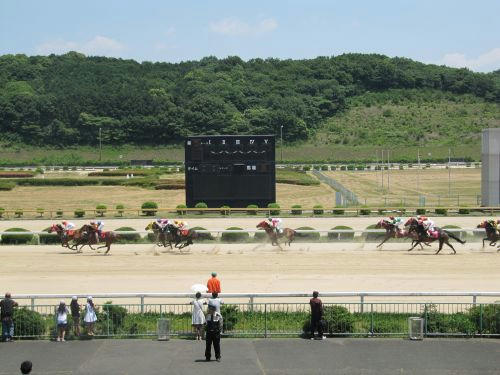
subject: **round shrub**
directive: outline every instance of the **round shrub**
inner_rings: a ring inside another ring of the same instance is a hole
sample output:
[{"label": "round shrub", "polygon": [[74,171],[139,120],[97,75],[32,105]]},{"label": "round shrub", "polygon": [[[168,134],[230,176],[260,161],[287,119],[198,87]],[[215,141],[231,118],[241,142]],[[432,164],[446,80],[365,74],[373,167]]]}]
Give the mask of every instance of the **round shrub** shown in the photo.
[{"label": "round shrub", "polygon": [[419,215],[425,215],[426,213],[426,209],[424,208],[417,208],[416,210],[416,214]]},{"label": "round shrub", "polygon": [[104,215],[107,210],[107,206],[103,204],[98,204],[96,207],[96,211],[97,215],[101,217],[104,216]]},{"label": "round shrub", "polygon": [[258,206],[253,204],[251,204],[247,206],[247,214],[250,215],[256,215],[258,211]]},{"label": "round shrub", "polygon": [[458,214],[462,215],[466,215],[470,214],[470,209],[462,207],[460,209],[459,207]]},{"label": "round shrub", "polygon": [[[331,306],[325,306],[324,311],[323,318],[326,324],[325,333],[333,334],[344,333],[348,333],[353,332],[354,328],[354,318],[352,314],[344,306],[336,305]],[[310,333],[311,328],[310,321],[309,317],[303,324],[303,330],[306,334]]]},{"label": "round shrub", "polygon": [[16,218],[19,218],[23,216],[23,210],[21,209],[16,209],[14,212]]},{"label": "round shrub", "polygon": [[[215,240],[211,233],[207,233],[203,232],[202,233],[198,233],[198,240],[207,241],[211,241]],[[195,231],[206,230],[206,228],[201,227],[197,226],[199,227],[196,227],[190,228]]]},{"label": "round shrub", "polygon": [[[196,204],[195,207],[196,208],[200,209],[204,209],[208,208],[207,204],[204,202],[200,202]],[[204,210],[200,210],[198,213],[201,215],[205,214],[204,213]]]},{"label": "round shrub", "polygon": [[38,312],[30,310],[25,307],[14,310],[13,319],[14,324],[15,328],[15,334],[20,336],[31,337],[41,336],[45,334],[45,323],[43,317]]},{"label": "round shrub", "polygon": [[[496,304],[488,304],[486,305],[482,305],[471,307],[469,311],[469,315],[476,328],[476,331],[484,334],[500,334],[500,305]],[[481,325],[482,326],[482,333],[481,331]]]},{"label": "round shrub", "polygon": [[[2,244],[25,244],[30,242],[34,238],[33,234],[19,235],[13,235],[6,234],[2,235],[1,240]],[[6,230],[4,231],[6,232],[30,232],[29,230],[22,228],[10,228]]]},{"label": "round shrub", "polygon": [[237,323],[238,322],[240,313],[237,305],[222,305],[221,308],[221,314],[223,317],[223,331],[226,332],[233,330]]},{"label": "round shrub", "polygon": [[315,205],[313,208],[313,213],[316,215],[322,215],[324,214],[324,210],[322,205]]},{"label": "round shrub", "polygon": [[[342,233],[328,232],[328,239],[332,241],[348,240],[352,240],[354,237],[354,232],[350,233]],[[348,226],[340,225],[335,227],[331,229],[334,230],[352,230],[352,228]]]},{"label": "round shrub", "polygon": [[[247,232],[240,232],[232,233],[224,232],[223,234],[222,232],[221,240],[225,242],[247,242],[249,238],[249,233]],[[229,231],[238,230],[242,230],[242,228],[236,227],[230,227],[226,229]]]},{"label": "round shrub", "polygon": [[84,217],[85,215],[85,211],[82,209],[76,209],[74,212],[74,216],[78,218]]},{"label": "round shrub", "polygon": [[300,205],[293,205],[291,211],[292,215],[301,215],[302,213],[302,208],[301,210],[302,206]]},{"label": "round shrub", "polygon": [[58,217],[62,217],[63,215],[63,210],[61,209],[57,209],[56,212],[56,216]]},{"label": "round shrub", "polygon": [[327,171],[328,169],[328,165],[322,165],[321,168],[322,171]]},{"label": "round shrub", "polygon": [[[130,234],[119,234],[119,237],[118,242],[123,243],[132,242],[136,242],[140,241],[141,237],[139,233],[134,233]],[[119,228],[114,230],[115,232],[134,231],[135,231],[135,229],[130,227],[121,227]]]},{"label": "round shrub", "polygon": [[359,212],[360,215],[370,215],[371,211],[370,209],[366,208],[366,206],[362,206],[364,207],[360,209]]},{"label": "round shrub", "polygon": [[158,206],[156,202],[148,201],[146,202],[145,202],[141,205],[142,213],[143,215],[148,216],[155,216],[158,208]]},{"label": "round shrub", "polygon": [[0,191],[9,191],[13,189],[17,185],[13,182],[9,181],[0,181]]},{"label": "round shrub", "polygon": [[44,233],[40,233],[39,236],[39,240],[40,244],[46,244],[44,245],[55,244],[59,244],[60,242],[59,237],[53,233],[48,233],[48,232],[50,229],[50,227],[44,229],[43,232],[47,232],[46,234]]},{"label": "round shrub", "polygon": [[[380,241],[385,237],[385,233],[369,232],[365,233],[363,233],[364,240],[370,242],[376,241]],[[378,229],[374,227],[376,227],[376,224],[372,224],[365,228],[368,229]]]},{"label": "round shrub", "polygon": [[38,212],[39,217],[43,217],[45,209],[44,211],[44,208],[36,208],[37,214]]},{"label": "round shrub", "polygon": [[[305,233],[297,233],[296,237],[298,240],[311,241],[318,241],[320,237],[320,233],[318,232],[307,232]],[[305,227],[300,227],[296,229],[297,231],[302,230],[315,230],[315,228],[304,226]]]},{"label": "round shrub", "polygon": [[226,205],[222,205],[224,206],[221,206],[221,212],[220,210],[221,215],[226,216],[230,214],[230,207]]},{"label": "round shrub", "polygon": [[[467,232],[465,231],[452,231],[453,234],[462,240],[466,240],[465,239],[467,236]],[[463,229],[459,226],[453,225],[446,225],[440,228],[445,230],[448,229]]]},{"label": "round shrub", "polygon": [[276,203],[269,203],[267,206],[267,207],[273,209],[269,211],[270,215],[279,215],[280,213],[280,205]]},{"label": "round shrub", "polygon": [[184,215],[188,212],[185,210],[183,210],[187,208],[188,207],[184,204],[180,204],[176,206],[178,216],[179,215]]},{"label": "round shrub", "polygon": [[439,215],[443,215],[446,216],[447,214],[447,209],[445,208],[436,208],[435,210],[435,214]]},{"label": "round shrub", "polygon": [[122,204],[117,204],[115,208],[119,217],[123,216],[124,210],[124,205]]},{"label": "round shrub", "polygon": [[0,208],[0,218],[2,218],[4,214],[5,210],[4,208]]},{"label": "round shrub", "polygon": [[121,306],[115,305],[112,304],[112,301],[108,301],[102,306],[102,310],[99,317],[99,321],[106,322],[106,330],[107,328],[108,321],[109,323],[109,330],[113,333],[117,333],[123,325],[125,321],[127,314],[127,309]]}]

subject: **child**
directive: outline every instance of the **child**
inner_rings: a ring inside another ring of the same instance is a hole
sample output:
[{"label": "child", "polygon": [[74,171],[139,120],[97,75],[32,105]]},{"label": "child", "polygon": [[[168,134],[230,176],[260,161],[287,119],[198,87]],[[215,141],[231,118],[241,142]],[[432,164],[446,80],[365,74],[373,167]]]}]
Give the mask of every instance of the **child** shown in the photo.
[{"label": "child", "polygon": [[60,304],[56,311],[57,323],[57,333],[58,331],[57,340],[59,342],[63,342],[66,340],[64,339],[67,325],[67,318],[68,310],[66,306],[64,301],[60,301]]}]

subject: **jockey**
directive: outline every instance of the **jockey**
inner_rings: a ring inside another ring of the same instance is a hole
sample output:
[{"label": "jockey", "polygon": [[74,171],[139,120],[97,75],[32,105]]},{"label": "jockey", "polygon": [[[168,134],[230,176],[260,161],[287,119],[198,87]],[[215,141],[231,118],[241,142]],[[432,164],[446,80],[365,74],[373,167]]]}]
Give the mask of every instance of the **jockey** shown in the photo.
[{"label": "jockey", "polygon": [[274,230],[276,234],[281,233],[282,233],[281,225],[282,223],[282,219],[269,217],[268,220],[269,221],[271,226]]},{"label": "jockey", "polygon": [[387,222],[391,224],[397,229],[399,229],[399,225],[401,225],[402,221],[401,217],[399,217],[389,216]]},{"label": "jockey", "polygon": [[420,223],[422,224],[425,230],[426,230],[429,237],[434,237],[435,235],[436,230],[435,229],[435,223],[431,220],[428,218],[424,216],[421,216],[419,222]]},{"label": "jockey", "polygon": [[492,219],[491,219],[487,221],[490,226],[495,230],[495,234],[498,234],[498,222],[499,224],[498,220]]},{"label": "jockey", "polygon": [[62,221],[63,228],[66,232],[67,231],[71,230],[75,228],[75,224],[74,224],[71,222],[66,221]]},{"label": "jockey", "polygon": [[180,236],[181,236],[181,231],[187,229],[188,225],[185,221],[179,220],[174,220],[173,223],[171,223],[176,229],[177,227],[177,235]]}]

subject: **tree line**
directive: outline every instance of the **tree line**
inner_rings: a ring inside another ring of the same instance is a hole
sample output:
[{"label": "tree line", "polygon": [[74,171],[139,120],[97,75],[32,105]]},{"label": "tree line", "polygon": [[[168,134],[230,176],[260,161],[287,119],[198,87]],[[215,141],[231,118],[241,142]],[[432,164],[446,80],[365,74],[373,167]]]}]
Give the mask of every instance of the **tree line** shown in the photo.
[{"label": "tree line", "polygon": [[469,94],[497,104],[500,100],[500,70],[487,74],[440,66],[424,64],[404,58],[395,58],[374,54],[352,54],[303,60],[255,59],[244,61],[236,56],[220,59],[212,57],[178,63],[156,63],[100,57],[87,57],[74,51],[63,55],[38,56],[12,55],[0,55],[0,130],[4,144],[20,144],[64,146],[96,144],[100,127],[104,143],[114,145],[130,144],[153,145],[180,142],[185,136],[197,134],[277,134],[283,124],[285,140],[289,141],[306,140],[325,124],[327,119],[346,110],[353,98],[373,92],[392,92],[396,89],[437,90],[454,94]]}]

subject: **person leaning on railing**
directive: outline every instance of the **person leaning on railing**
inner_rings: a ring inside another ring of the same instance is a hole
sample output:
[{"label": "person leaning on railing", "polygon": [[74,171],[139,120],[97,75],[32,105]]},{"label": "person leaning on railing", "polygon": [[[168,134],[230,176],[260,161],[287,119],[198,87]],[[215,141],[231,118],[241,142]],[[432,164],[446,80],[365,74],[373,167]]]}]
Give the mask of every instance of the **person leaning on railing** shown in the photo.
[{"label": "person leaning on railing", "polygon": [[18,306],[18,303],[11,299],[11,293],[7,292],[4,299],[0,303],[0,315],[2,323],[2,341],[7,342],[11,342],[14,335],[14,325],[13,320],[14,308]]},{"label": "person leaning on railing", "polygon": [[311,317],[311,340],[315,339],[315,331],[319,332],[318,333],[318,339],[322,340],[326,338],[323,334],[323,307],[321,299],[318,298],[320,292],[314,291],[313,294],[313,298],[310,299]]}]

